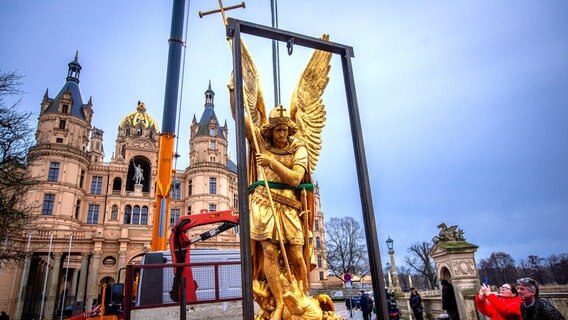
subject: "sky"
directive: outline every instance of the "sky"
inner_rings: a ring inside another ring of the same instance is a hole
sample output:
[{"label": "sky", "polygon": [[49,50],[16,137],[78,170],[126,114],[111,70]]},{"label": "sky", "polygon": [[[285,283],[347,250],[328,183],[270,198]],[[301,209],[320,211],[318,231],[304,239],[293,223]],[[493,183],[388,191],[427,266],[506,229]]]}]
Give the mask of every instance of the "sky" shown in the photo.
[{"label": "sky", "polygon": [[[355,55],[352,61],[374,209],[383,263],[387,261],[385,241],[389,235],[394,241],[397,265],[402,265],[410,245],[430,240],[438,234],[438,224],[459,225],[467,241],[479,246],[475,261],[488,258],[492,252],[509,252],[518,263],[529,255],[546,256],[568,252],[568,126],[568,1],[384,1],[290,0],[278,2],[278,20],[280,29],[316,37],[328,32],[331,41],[353,47]],[[120,119],[134,111],[139,100],[144,102],[148,111],[161,125],[172,7],[171,1],[78,1],[74,0],[22,1],[0,0],[0,71],[16,71],[23,75],[20,109],[33,113],[34,126],[44,92],[53,98],[64,84],[68,65],[78,49],[81,66],[80,86],[84,102],[92,97],[94,113],[93,126],[104,130],[105,162],[111,159]],[[217,0],[190,1],[181,103],[177,170],[188,166],[188,138],[191,119],[200,117],[209,80],[215,93],[216,114],[221,123],[227,120],[232,159],[236,159],[234,123],[229,110],[227,83],[233,66],[220,14],[199,18],[198,12],[218,8]],[[322,209],[326,218],[352,216],[363,224],[340,57],[333,57],[329,84],[323,97],[327,112],[322,151],[314,176],[320,187]],[[280,49],[282,103],[287,106],[296,83],[312,52],[297,45],[289,57],[283,44]],[[274,106],[270,40],[243,36],[260,71],[267,107]],[[227,12],[228,16],[264,25],[271,25],[270,0],[246,2],[246,8]],[[226,6],[241,3],[224,1]]]}]

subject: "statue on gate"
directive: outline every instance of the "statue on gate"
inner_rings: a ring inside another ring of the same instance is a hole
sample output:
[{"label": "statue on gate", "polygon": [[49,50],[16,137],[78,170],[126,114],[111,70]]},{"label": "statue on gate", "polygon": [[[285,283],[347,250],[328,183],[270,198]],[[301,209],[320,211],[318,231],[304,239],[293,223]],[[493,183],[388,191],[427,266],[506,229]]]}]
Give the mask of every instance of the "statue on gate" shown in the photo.
[{"label": "statue on gate", "polygon": [[[309,273],[311,269],[313,217],[314,212],[312,175],[317,163],[321,147],[321,133],[325,123],[325,112],[321,97],[329,80],[331,53],[318,50],[314,52],[295,89],[289,110],[278,104],[267,116],[258,71],[244,43],[242,43],[242,68],[244,92],[246,137],[249,142],[249,155],[248,174],[250,205],[250,234],[252,242],[253,286],[254,297],[261,309],[255,318],[272,320],[289,319],[334,319],[333,302],[325,297],[309,298],[307,294],[310,288]],[[232,77],[229,86],[231,96],[231,107],[235,118],[234,84]],[[322,39],[329,40],[325,34]]]},{"label": "statue on gate", "polygon": [[439,235],[434,237],[432,240],[434,243],[450,241],[465,241],[465,239],[463,235],[464,233],[462,229],[458,228],[458,226],[456,225],[448,227],[445,223],[442,223],[438,225],[439,231]]}]

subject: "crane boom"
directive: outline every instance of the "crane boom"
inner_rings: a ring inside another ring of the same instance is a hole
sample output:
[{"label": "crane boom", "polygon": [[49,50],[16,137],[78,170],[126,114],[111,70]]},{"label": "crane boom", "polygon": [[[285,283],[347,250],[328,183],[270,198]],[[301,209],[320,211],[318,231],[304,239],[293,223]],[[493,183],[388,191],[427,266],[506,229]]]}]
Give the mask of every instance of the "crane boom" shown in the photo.
[{"label": "crane boom", "polygon": [[179,92],[180,74],[182,57],[183,37],[183,27],[185,19],[185,0],[174,0],[172,14],[172,21],[170,34],[168,60],[166,82],[161,135],[160,133],[156,184],[155,210],[154,214],[151,247],[151,251],[161,251],[165,250],[167,245],[166,232],[166,227],[169,220],[170,194],[172,184],[174,152],[176,121],[176,110]]}]

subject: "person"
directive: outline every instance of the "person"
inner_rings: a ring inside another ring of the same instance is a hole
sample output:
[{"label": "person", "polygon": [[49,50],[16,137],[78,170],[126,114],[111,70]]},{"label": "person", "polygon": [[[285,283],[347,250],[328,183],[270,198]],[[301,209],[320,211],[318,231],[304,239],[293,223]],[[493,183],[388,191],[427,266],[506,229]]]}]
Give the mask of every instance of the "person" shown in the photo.
[{"label": "person", "polygon": [[133,179],[135,182],[135,184],[140,184],[142,180],[144,180],[143,174],[143,170],[140,165],[140,164],[134,166],[135,171]]},{"label": "person", "polygon": [[[311,177],[307,171],[308,165],[308,152],[306,146],[299,140],[294,138],[297,128],[295,123],[291,120],[287,111],[280,105],[271,111],[268,122],[259,128],[246,121],[247,136],[256,135],[259,150],[255,150],[250,171],[255,175],[253,183],[250,188],[250,236],[253,241],[253,279],[260,281],[267,281],[277,308],[271,314],[271,319],[281,319],[284,306],[283,297],[283,287],[285,283],[282,278],[289,278],[286,266],[287,262],[294,279],[286,279],[291,283],[295,280],[302,291],[306,292],[308,284],[308,267],[310,267],[310,253],[305,251],[304,244],[310,244],[304,239],[309,232],[308,219],[312,220],[309,215],[312,210],[303,206],[313,207],[313,202],[303,196],[298,188],[303,182],[307,189],[311,187]],[[265,180],[270,185],[267,190]],[[288,261],[284,262],[284,252]],[[309,214],[300,216],[304,211]]]},{"label": "person", "polygon": [[456,300],[453,286],[445,279],[441,280],[442,292],[442,309],[445,310],[448,315],[450,320],[459,320],[459,314]]},{"label": "person", "polygon": [[0,320],[9,320],[9,316],[8,315],[5,311],[1,311],[0,318]]},{"label": "person", "polygon": [[520,312],[523,320],[565,320],[564,316],[551,304],[546,300],[539,298],[539,289],[538,284],[534,279],[528,278],[522,278],[517,280],[517,290],[522,302],[520,306]]},{"label": "person", "polygon": [[490,287],[485,284],[482,285],[478,293],[475,297],[475,302],[478,310],[484,315],[494,320],[521,320],[520,305],[522,302],[521,298],[517,295],[517,289],[515,285],[506,283],[499,288],[499,294],[492,292]]},{"label": "person", "polygon": [[363,316],[363,320],[371,320],[372,306],[373,305],[369,302],[370,298],[362,289],[360,292],[361,299],[360,300],[360,306]]},{"label": "person", "polygon": [[422,299],[416,288],[414,288],[414,287],[410,289],[410,295],[409,302],[415,319],[418,320],[423,320],[423,310]]}]

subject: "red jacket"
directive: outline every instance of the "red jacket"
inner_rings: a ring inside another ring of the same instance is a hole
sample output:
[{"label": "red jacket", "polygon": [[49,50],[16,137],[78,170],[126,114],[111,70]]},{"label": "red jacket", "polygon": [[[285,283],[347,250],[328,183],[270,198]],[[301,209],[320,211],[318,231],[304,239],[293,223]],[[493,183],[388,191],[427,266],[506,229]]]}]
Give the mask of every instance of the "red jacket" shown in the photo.
[{"label": "red jacket", "polygon": [[486,299],[481,299],[478,294],[475,296],[475,300],[477,308],[480,312],[486,316],[491,318],[491,320],[521,320],[520,306],[522,302],[521,298],[519,296],[508,298],[501,298],[494,294],[490,294]]}]

